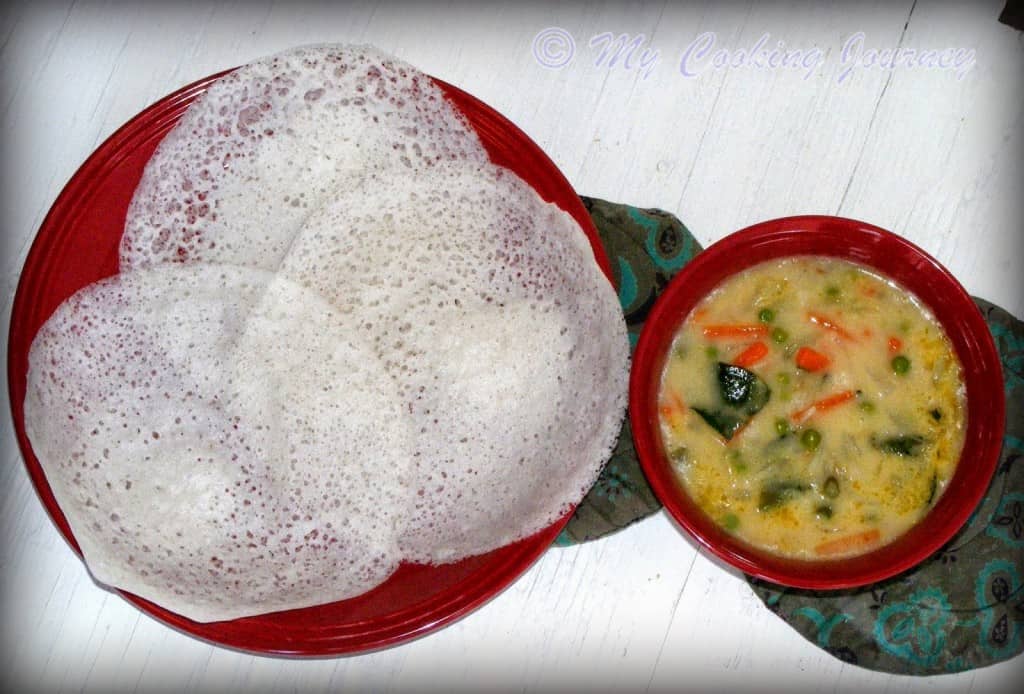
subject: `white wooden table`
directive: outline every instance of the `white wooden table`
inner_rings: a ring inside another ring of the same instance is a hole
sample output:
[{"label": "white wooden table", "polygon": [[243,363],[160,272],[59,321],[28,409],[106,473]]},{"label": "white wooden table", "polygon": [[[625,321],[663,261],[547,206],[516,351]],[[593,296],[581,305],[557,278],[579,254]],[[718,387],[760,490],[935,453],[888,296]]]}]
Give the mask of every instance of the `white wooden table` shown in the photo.
[{"label": "white wooden table", "polygon": [[[814,3],[697,5],[518,7],[514,4],[341,7],[292,3],[16,3],[0,8],[3,290],[4,325],[28,245],[61,188],[94,147],[142,108],[185,83],[292,45],[314,42],[370,42],[477,96],[511,118],[546,150],[580,193],[669,210],[681,217],[705,245],[754,221],[798,213],[829,213],[859,218],[899,232],[937,256],[971,291],[1023,316],[1021,208],[1024,50],[1020,34],[996,22],[1002,2],[968,3],[961,9],[904,1],[819,8]],[[844,664],[811,645],[763,606],[740,577],[706,558],[661,514],[585,547],[551,550],[506,592],[452,627],[398,648],[356,657],[303,661],[259,657],[210,646],[163,626],[94,584],[41,508],[22,465],[4,398],[0,562],[3,566],[0,671],[5,691],[225,691],[385,691],[770,689],[776,691],[1005,691],[1024,672],[1024,658],[972,672],[926,679],[884,675]],[[868,50],[947,50],[948,67],[864,67]],[[760,47],[800,50],[808,68],[756,67],[741,55],[767,34]],[[600,58],[603,32],[643,38],[631,61]],[[719,69],[699,49],[711,38],[738,66]],[[555,26],[573,36],[576,52],[568,55],[564,35],[540,33]]]}]

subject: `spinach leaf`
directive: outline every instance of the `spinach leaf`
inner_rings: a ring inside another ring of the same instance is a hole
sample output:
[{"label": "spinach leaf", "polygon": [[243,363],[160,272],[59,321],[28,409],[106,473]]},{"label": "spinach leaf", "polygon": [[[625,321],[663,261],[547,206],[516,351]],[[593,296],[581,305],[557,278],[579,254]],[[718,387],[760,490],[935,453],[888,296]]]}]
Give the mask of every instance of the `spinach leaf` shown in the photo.
[{"label": "spinach leaf", "polygon": [[739,407],[748,415],[755,414],[765,406],[769,400],[771,391],[765,382],[752,372],[744,368],[722,362],[718,362],[718,382],[722,398],[727,404]]},{"label": "spinach leaf", "polygon": [[875,447],[886,453],[894,455],[912,457],[918,455],[921,447],[925,441],[924,437],[917,435],[899,435],[880,439],[874,438],[872,442]]},{"label": "spinach leaf", "polygon": [[719,406],[693,408],[704,420],[708,424],[727,440],[731,439],[750,419],[766,405],[770,397],[770,388],[755,374],[743,368],[718,361],[717,372],[721,402]]},{"label": "spinach leaf", "polygon": [[763,485],[760,492],[758,502],[758,510],[763,511],[771,510],[785,503],[796,495],[807,491],[809,487],[804,483],[793,480],[770,480]]},{"label": "spinach leaf", "polygon": [[732,412],[721,409],[713,411],[697,407],[693,407],[694,411],[698,413],[708,424],[727,440],[730,440],[735,433],[746,423],[745,419],[741,418]]}]

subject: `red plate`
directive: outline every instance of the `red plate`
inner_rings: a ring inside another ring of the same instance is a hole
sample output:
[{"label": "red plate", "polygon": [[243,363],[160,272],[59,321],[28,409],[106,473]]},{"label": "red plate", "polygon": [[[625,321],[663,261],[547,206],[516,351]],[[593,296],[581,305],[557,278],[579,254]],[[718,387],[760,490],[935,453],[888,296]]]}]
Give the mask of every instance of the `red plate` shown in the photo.
[{"label": "red plate", "polygon": [[[63,301],[90,283],[118,273],[118,251],[128,205],[153,150],[197,97],[223,72],[184,87],[143,111],[112,135],[86,161],[63,190],[44,221],[25,262],[13,307],[9,337],[8,373],[11,404],[17,438],[35,489],[60,532],[78,555],[82,554],[25,435],[23,410],[29,350],[37,330]],[[447,625],[494,597],[528,569],[549,546],[568,520],[569,515],[535,535],[492,552],[447,565],[434,567],[404,564],[382,585],[360,597],[315,607],[215,623],[197,623],[132,594],[119,591],[122,596],[155,618],[201,639],[248,651],[293,655],[325,655],[355,653],[402,643]],[[601,270],[611,279],[610,266],[589,216],[572,187],[541,149],[509,121],[481,101],[449,84],[435,80],[451,103],[468,118],[494,162],[512,169],[546,199],[569,213],[585,230]]]}]

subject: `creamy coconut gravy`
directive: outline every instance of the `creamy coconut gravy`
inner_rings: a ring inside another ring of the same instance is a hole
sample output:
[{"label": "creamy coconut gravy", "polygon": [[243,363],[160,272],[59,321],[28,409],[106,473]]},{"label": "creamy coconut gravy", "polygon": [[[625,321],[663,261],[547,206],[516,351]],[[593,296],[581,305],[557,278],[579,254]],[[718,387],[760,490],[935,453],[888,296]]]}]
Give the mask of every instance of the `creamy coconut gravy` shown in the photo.
[{"label": "creamy coconut gravy", "polygon": [[906,291],[860,266],[841,260],[808,256],[765,262],[730,278],[695,307],[675,337],[662,376],[659,406],[660,428],[667,455],[679,479],[702,509],[725,529],[757,547],[788,557],[815,559],[861,554],[895,539],[920,520],[942,494],[960,457],[966,422],[960,366],[949,341],[933,316]]}]

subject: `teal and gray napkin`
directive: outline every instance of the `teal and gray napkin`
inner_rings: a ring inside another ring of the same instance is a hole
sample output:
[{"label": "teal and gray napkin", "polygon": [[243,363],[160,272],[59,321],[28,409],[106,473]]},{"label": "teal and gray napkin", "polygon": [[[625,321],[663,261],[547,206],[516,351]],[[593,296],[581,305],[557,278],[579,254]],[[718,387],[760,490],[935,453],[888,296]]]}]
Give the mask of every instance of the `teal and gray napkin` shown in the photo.
[{"label": "teal and gray napkin", "polygon": [[[975,299],[994,337],[1001,357],[1006,388],[1007,416],[1004,444],[997,470],[985,497],[963,529],[936,554],[908,572],[874,585],[852,590],[822,592],[785,588],[747,576],[748,582],[764,604],[811,642],[840,659],[874,670],[904,674],[927,675],[969,670],[1011,658],[1024,650],[1024,323],[983,299]],[[677,217],[659,210],[643,209],[586,197],[582,199],[594,222],[609,257],[633,347],[653,302],[674,274],[703,249]],[[636,456],[627,419],[611,458],[555,544],[569,545],[603,537],[661,509],[645,479]]]}]

